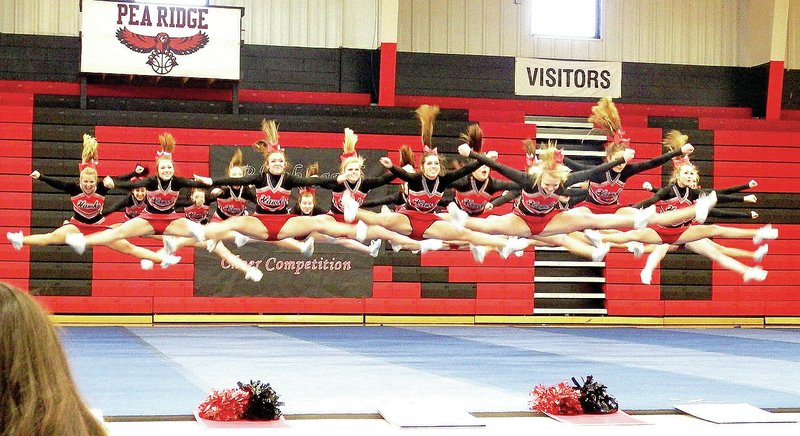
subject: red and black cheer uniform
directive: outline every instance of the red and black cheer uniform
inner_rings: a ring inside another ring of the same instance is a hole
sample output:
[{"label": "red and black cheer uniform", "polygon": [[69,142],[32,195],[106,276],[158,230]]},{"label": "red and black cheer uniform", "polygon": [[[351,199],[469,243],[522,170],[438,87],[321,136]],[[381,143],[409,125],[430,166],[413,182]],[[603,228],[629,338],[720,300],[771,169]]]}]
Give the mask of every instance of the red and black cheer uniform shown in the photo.
[{"label": "red and black cheer uniform", "polygon": [[[450,186],[454,191],[454,200],[458,207],[469,215],[474,217],[482,215],[485,211],[486,204],[490,203],[494,206],[501,205],[513,198],[515,194],[509,194],[509,192],[519,191],[519,186],[515,183],[507,181],[497,180],[489,176],[485,181],[479,181],[471,175],[455,181]],[[499,192],[504,192],[499,196],[493,196]]]},{"label": "red and black cheer uniform", "polygon": [[213,199],[206,197],[204,204],[198,206],[192,202],[182,207],[185,218],[203,225],[207,224],[209,221],[209,214],[211,210],[210,204],[214,201]]},{"label": "red and black cheer uniform", "polygon": [[[698,189],[693,189],[689,187],[680,187],[676,183],[672,183],[656,191],[654,196],[633,205],[636,208],[645,208],[655,204],[659,213],[667,212],[673,210],[683,209],[693,205],[703,192]],[[654,225],[648,226],[657,232],[663,243],[674,244],[680,237],[692,224],[692,218],[685,221],[668,226]],[[718,194],[718,203],[740,201],[742,200],[732,195]]]},{"label": "red and black cheer uniform", "polygon": [[268,241],[276,241],[280,230],[288,220],[296,215],[290,214],[288,208],[292,188],[311,186],[335,181],[337,177],[301,177],[286,173],[277,176],[267,172],[260,173],[240,178],[222,178],[213,180],[215,186],[222,185],[253,185],[255,189],[255,201],[256,209],[253,216],[259,219],[268,231]]},{"label": "red and black cheer uniform", "polygon": [[471,162],[463,167],[430,180],[420,173],[409,173],[403,169],[396,166],[390,167],[390,172],[407,183],[408,191],[405,204],[398,212],[408,216],[413,232],[408,236],[413,239],[422,240],[425,232],[433,223],[442,219],[434,213],[444,195],[445,190],[454,182],[476,170],[482,165],[478,162]]},{"label": "red and black cheer uniform", "polygon": [[[610,169],[600,173],[592,174],[588,179],[588,196],[584,202],[575,205],[574,207],[587,207],[594,213],[614,213],[623,206],[618,202],[626,181],[634,175],[661,166],[675,157],[681,156],[681,149],[662,155],[644,162],[628,163],[619,173]],[[588,168],[566,157],[565,162],[570,168],[583,170]]]},{"label": "red and black cheer uniform", "polygon": [[202,183],[186,178],[174,177],[164,181],[158,176],[152,176],[133,182],[115,181],[117,187],[130,190],[144,186],[147,190],[145,211],[137,217],[147,220],[156,234],[162,234],[171,222],[184,216],[175,212],[175,207],[179,196],[179,192],[182,188],[205,187]]},{"label": "red and black cheer uniform", "polygon": [[99,225],[104,221],[103,208],[105,201],[105,197],[109,190],[103,184],[98,184],[95,191],[91,194],[84,193],[79,183],[75,181],[67,182],[54,178],[42,175],[38,179],[52,187],[68,194],[72,203],[73,215],[69,218],[68,223],[77,227],[83,234],[91,234],[107,229],[107,226]]},{"label": "red and black cheer uniform", "polygon": [[122,210],[124,213],[127,220],[133,219],[143,213],[146,207],[146,199],[139,201],[131,194],[130,194],[120,202],[109,208],[104,209],[103,215],[107,216],[115,212]]},{"label": "red and black cheer uniform", "polygon": [[328,213],[334,217],[337,221],[344,222],[342,199],[344,193],[349,192],[354,200],[360,205],[362,205],[369,191],[376,188],[387,184],[397,177],[391,173],[387,173],[379,177],[361,178],[356,183],[351,183],[346,180],[342,183],[338,183],[334,179],[333,183],[329,182],[319,183],[320,187],[331,191],[331,205]]},{"label": "red and black cheer uniform", "polygon": [[241,185],[239,186],[225,186],[219,187],[223,192],[215,197],[216,205],[212,221],[221,221],[231,217],[247,215],[247,207],[248,201],[255,203],[255,194],[247,186]]},{"label": "red and black cheer uniform", "polygon": [[564,186],[569,186],[586,180],[593,175],[601,173],[625,162],[622,158],[599,166],[584,170],[570,173],[566,181],[552,193],[548,194],[536,184],[533,177],[524,171],[517,170],[502,164],[481,154],[470,151],[470,157],[498,172],[517,184],[521,189],[520,197],[515,201],[513,213],[523,219],[528,226],[533,236],[541,233],[552,218],[565,210],[562,205],[561,199],[565,192]]}]

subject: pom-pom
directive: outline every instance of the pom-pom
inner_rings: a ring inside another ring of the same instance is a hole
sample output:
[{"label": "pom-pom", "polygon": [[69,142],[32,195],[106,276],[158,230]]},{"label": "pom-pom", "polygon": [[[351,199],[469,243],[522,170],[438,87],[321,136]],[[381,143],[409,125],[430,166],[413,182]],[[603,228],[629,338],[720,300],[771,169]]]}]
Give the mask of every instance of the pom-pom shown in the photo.
[{"label": "pom-pom", "polygon": [[576,389],[580,394],[580,403],[584,413],[591,414],[608,414],[618,412],[618,405],[616,399],[606,393],[606,386],[594,380],[592,375],[587,375],[582,386],[573,376],[572,380]]},{"label": "pom-pom", "polygon": [[225,389],[223,390],[215,390],[198,406],[198,415],[204,419],[218,421],[232,421],[242,419],[250,401],[251,393],[240,389]]},{"label": "pom-pom", "polygon": [[529,401],[530,409],[542,413],[548,413],[556,415],[578,415],[583,413],[580,401],[581,393],[568,384],[566,381],[553,386],[547,387],[543,385],[537,385],[530,394],[531,399]]},{"label": "pom-pom", "polygon": [[279,401],[279,396],[269,384],[263,384],[259,381],[252,381],[248,384],[238,383],[239,389],[250,394],[250,399],[249,404],[243,415],[244,419],[251,420],[274,420],[279,419],[282,413],[279,407],[285,403]]}]

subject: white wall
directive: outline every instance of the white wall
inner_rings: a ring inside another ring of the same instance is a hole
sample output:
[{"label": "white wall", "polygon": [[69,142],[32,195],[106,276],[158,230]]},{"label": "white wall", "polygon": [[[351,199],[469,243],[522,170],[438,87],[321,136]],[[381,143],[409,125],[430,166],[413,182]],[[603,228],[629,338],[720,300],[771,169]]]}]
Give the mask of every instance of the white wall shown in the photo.
[{"label": "white wall", "polygon": [[800,69],[800,0],[790,0],[789,5],[787,37],[787,48],[785,67],[789,69]]},{"label": "white wall", "polygon": [[[768,62],[772,11],[771,0],[604,0],[603,39],[598,41],[545,38],[534,38],[529,33],[529,0],[399,0],[398,35],[398,51],[491,55],[727,66],[750,66]],[[324,47],[375,48],[378,44],[378,21],[380,0],[210,0],[211,5],[245,7],[243,40],[248,44]],[[79,25],[78,0],[0,0],[0,32],[51,35],[77,36]],[[790,0],[786,61],[787,68],[800,68],[800,0]]]},{"label": "white wall", "polygon": [[[245,44],[338,48],[342,47],[357,48],[377,48],[377,30],[378,0],[209,0],[211,6],[237,6],[246,8],[242,23]],[[9,33],[72,36],[78,36],[80,23],[79,0],[0,0],[0,32]]]},{"label": "white wall", "polygon": [[530,35],[530,7],[528,0],[484,0],[400,0],[400,23],[398,49],[404,51],[556,58],[709,65],[738,65],[738,10],[742,0],[604,0],[602,32],[603,40],[577,40],[534,37]]},{"label": "white wall", "polygon": [[9,33],[68,36],[77,36],[79,25],[79,0],[0,0],[0,32]]}]

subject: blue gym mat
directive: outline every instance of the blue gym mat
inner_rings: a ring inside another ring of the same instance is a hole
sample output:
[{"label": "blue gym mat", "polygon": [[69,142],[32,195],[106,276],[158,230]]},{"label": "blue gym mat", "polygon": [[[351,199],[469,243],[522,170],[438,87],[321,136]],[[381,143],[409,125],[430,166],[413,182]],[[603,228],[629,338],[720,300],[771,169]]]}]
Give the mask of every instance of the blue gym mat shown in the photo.
[{"label": "blue gym mat", "polygon": [[212,389],[235,387],[237,381],[259,380],[271,383],[286,404],[282,409],[287,414],[375,413],[383,403],[402,401],[438,401],[474,412],[515,412],[527,410],[528,393],[537,384],[551,385],[570,378],[591,375],[606,385],[623,410],[668,410],[676,404],[689,402],[748,403],[763,408],[800,409],[800,329],[687,329],[440,326],[436,327],[324,326],[259,327],[255,326],[172,327],[65,327],[62,336],[78,385],[92,407],[100,408],[106,416],[135,416],[188,415]]}]

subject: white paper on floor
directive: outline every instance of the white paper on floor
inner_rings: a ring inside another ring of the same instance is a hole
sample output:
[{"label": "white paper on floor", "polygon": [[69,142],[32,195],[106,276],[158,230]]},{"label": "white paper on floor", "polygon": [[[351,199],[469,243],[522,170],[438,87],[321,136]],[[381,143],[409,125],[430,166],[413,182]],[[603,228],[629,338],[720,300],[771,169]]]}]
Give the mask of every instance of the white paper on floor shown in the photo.
[{"label": "white paper on floor", "polygon": [[398,402],[382,404],[379,408],[379,412],[386,421],[393,425],[400,427],[481,427],[485,426],[475,417],[464,410],[439,403],[405,403]]},{"label": "white paper on floor", "polygon": [[778,423],[797,422],[796,418],[786,415],[770,412],[745,403],[735,403],[733,404],[682,404],[673,406],[678,410],[704,420],[720,424],[751,423]]},{"label": "white paper on floor", "polygon": [[574,425],[612,425],[616,426],[623,425],[650,425],[650,423],[628,414],[622,411],[610,414],[593,414],[571,415],[556,415],[547,413],[548,416],[558,421]]}]

